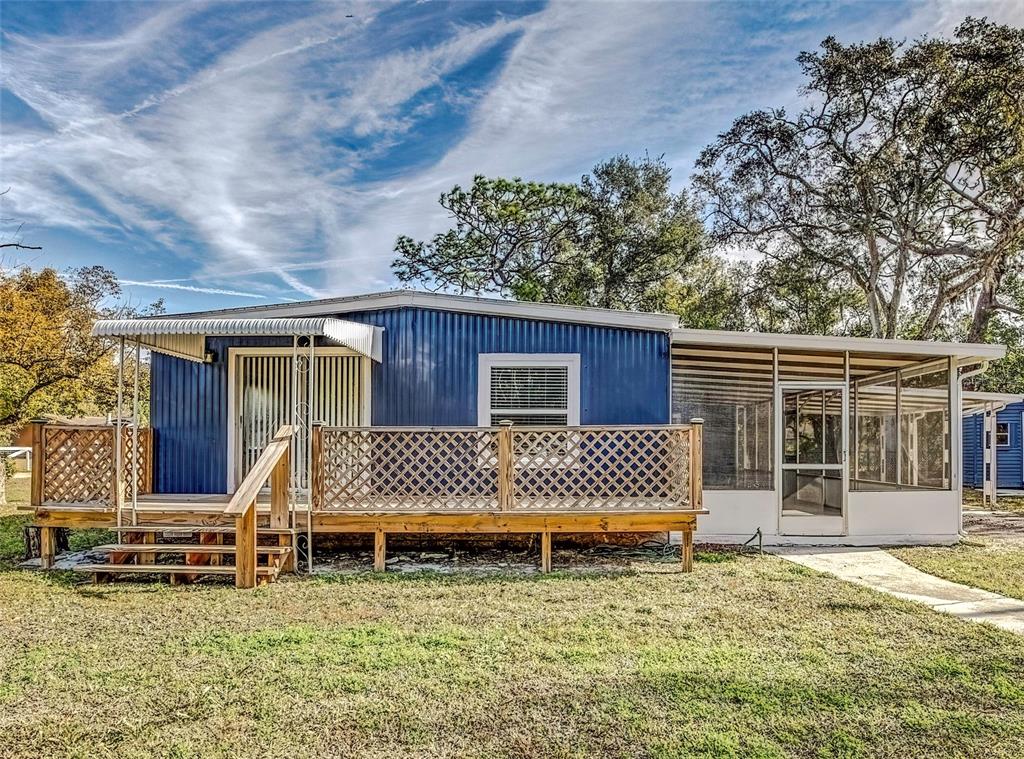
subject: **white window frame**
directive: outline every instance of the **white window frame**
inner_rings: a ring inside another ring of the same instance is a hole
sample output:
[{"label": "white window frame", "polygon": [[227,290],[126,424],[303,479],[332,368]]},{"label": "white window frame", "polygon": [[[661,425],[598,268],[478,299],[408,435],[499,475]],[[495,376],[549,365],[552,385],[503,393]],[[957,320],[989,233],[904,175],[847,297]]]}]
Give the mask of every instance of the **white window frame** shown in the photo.
[{"label": "white window frame", "polygon": [[[997,448],[1005,448],[1010,447],[1011,430],[1009,422],[1001,422],[997,420],[995,423],[994,435]],[[1001,434],[999,430],[1000,425],[1001,426],[1005,427],[1004,442],[999,442]]]},{"label": "white window frame", "polygon": [[[567,427],[578,427],[580,423],[580,354],[537,354],[515,353],[480,353],[478,357],[478,427],[491,427],[491,409],[490,405],[491,385],[491,369],[498,367],[542,367],[567,368],[568,385],[567,402]],[[550,413],[550,410],[537,409],[537,413]]]}]

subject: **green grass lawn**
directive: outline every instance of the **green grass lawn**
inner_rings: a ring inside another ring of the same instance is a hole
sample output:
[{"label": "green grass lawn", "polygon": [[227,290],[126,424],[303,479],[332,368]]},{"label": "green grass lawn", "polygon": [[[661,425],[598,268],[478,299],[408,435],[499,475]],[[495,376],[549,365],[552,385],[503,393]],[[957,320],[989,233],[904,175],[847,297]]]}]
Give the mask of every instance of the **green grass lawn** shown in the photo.
[{"label": "green grass lawn", "polygon": [[996,628],[957,620],[775,559],[705,553],[688,576],[675,563],[643,562],[628,570],[540,576],[367,574],[288,580],[252,592],[206,584],[176,588],[155,584],[83,585],[72,575],[14,570],[21,547],[11,538],[25,520],[7,513],[0,526],[0,756],[220,756],[511,756],[1020,756],[1024,750],[1024,640]]},{"label": "green grass lawn", "polygon": [[895,556],[921,570],[949,580],[999,593],[1024,600],[1024,544],[1003,542],[993,539],[971,538],[953,547],[909,547],[890,550]]}]

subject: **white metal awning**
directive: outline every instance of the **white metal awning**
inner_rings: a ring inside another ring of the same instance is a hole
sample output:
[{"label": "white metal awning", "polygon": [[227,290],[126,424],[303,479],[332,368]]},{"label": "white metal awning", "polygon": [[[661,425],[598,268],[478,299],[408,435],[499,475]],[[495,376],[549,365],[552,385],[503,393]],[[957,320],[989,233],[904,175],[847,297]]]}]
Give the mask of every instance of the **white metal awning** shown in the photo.
[{"label": "white metal awning", "polygon": [[93,325],[92,335],[102,337],[123,337],[139,343],[151,350],[199,362],[205,361],[205,338],[213,336],[236,337],[287,337],[304,336],[319,337],[352,350],[379,362],[381,358],[381,328],[356,322],[326,317],[310,318],[193,318],[189,319],[155,318],[116,320],[100,320]]},{"label": "white metal awning", "polygon": [[982,413],[987,410],[998,411],[1011,404],[1024,401],[1024,395],[1016,394],[1001,393],[964,390],[962,394],[963,408],[963,416],[970,416]]}]

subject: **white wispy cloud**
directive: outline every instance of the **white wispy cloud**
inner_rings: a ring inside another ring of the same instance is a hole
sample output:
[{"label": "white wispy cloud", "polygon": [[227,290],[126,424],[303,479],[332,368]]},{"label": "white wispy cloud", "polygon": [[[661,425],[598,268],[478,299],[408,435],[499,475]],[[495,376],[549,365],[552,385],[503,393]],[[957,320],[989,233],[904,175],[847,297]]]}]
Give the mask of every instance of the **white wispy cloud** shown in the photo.
[{"label": "white wispy cloud", "polygon": [[196,293],[258,299],[265,299],[267,294],[245,292],[227,289],[179,284],[159,280],[147,281],[119,279],[121,285],[133,286],[158,289],[166,289]]},{"label": "white wispy cloud", "polygon": [[[435,201],[440,193],[481,173],[573,180],[599,160],[617,152],[664,152],[683,185],[697,151],[736,116],[753,108],[792,102],[800,76],[793,58],[833,31],[846,40],[949,32],[968,13],[1024,24],[1024,9],[1019,2],[878,4],[852,14],[840,3],[793,3],[776,12],[758,5],[694,3],[555,3],[520,17],[495,11],[463,22],[459,11],[487,6],[393,6],[358,2],[347,5],[212,6],[187,3],[137,6],[105,35],[5,34],[4,85],[30,106],[49,127],[6,125],[0,150],[6,187],[5,213],[38,225],[65,228],[124,249],[125,284],[210,295],[255,298],[315,297],[391,286],[390,251],[397,234],[425,237],[451,223]],[[455,105],[468,115],[456,133],[437,133],[433,160],[415,160],[425,143],[417,128],[439,108]],[[472,90],[450,86],[451,77],[500,45],[508,47],[495,75]],[[207,24],[211,8],[232,11],[232,33],[225,43]],[[415,168],[391,162],[383,180],[364,178],[394,154],[410,157]],[[174,264],[146,270],[147,255],[176,256]]]}]

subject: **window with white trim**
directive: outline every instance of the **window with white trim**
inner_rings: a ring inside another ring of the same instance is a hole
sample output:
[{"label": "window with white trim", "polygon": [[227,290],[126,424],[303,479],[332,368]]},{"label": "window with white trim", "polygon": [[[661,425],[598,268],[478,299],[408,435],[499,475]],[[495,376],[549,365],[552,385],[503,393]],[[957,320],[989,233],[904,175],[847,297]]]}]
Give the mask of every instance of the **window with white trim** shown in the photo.
[{"label": "window with white trim", "polygon": [[480,354],[479,363],[478,425],[483,426],[495,426],[502,421],[510,421],[517,425],[552,426],[579,426],[579,354]]},{"label": "window with white trim", "polygon": [[1010,443],[1009,426],[1009,422],[997,422],[995,435],[997,447],[1008,447]]}]

